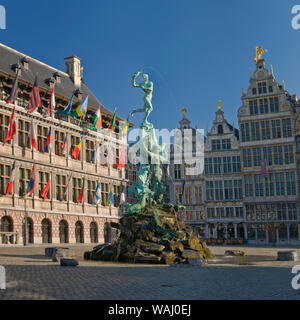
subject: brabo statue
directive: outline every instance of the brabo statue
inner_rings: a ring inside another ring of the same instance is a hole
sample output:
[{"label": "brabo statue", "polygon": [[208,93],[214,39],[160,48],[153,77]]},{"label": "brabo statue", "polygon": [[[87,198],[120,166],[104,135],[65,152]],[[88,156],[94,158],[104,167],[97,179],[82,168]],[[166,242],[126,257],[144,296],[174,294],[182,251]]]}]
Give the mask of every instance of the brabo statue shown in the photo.
[{"label": "brabo statue", "polygon": [[131,116],[138,112],[145,112],[145,117],[142,124],[142,127],[154,127],[148,121],[148,117],[151,112],[152,112],[153,108],[152,103],[153,83],[154,82],[149,81],[149,77],[148,74],[144,74],[143,77],[143,83],[137,84],[136,81],[137,77],[141,74],[140,70],[133,75],[132,79],[132,83],[133,87],[141,88],[145,93],[144,100],[144,108],[138,109],[136,109],[131,112]]}]

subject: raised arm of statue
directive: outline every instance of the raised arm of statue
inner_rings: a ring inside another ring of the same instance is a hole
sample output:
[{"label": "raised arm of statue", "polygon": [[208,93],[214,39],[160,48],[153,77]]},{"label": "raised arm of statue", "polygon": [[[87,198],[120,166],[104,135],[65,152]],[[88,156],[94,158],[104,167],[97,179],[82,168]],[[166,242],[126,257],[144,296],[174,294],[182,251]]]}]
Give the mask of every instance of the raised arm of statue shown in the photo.
[{"label": "raised arm of statue", "polygon": [[136,83],[136,79],[141,73],[141,71],[139,71],[135,73],[132,78],[132,86],[135,87],[141,87],[141,85]]}]

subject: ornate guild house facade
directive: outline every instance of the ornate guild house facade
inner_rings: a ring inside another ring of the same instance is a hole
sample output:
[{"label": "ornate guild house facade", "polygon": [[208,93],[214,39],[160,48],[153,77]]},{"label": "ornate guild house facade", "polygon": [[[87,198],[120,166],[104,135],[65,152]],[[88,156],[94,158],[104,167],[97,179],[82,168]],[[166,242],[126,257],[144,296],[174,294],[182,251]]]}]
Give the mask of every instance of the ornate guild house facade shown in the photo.
[{"label": "ornate guild house facade", "polygon": [[[105,130],[98,132],[89,130],[95,113],[100,103],[84,83],[79,58],[74,56],[66,58],[66,72],[60,71],[1,44],[0,45],[0,167],[1,172],[0,199],[0,242],[21,244],[24,242],[37,244],[42,243],[96,243],[110,240],[111,232],[110,222],[117,222],[120,216],[120,194],[126,185],[125,169],[117,170],[116,165],[103,164],[95,154],[96,148],[106,141],[113,141],[115,164],[119,161],[120,148],[122,143],[119,136],[119,128],[126,122],[117,116],[115,120],[115,134],[111,135]],[[71,116],[60,115],[57,111],[64,110],[68,105],[74,92],[73,106],[75,107],[88,96],[87,114],[84,121]],[[28,113],[25,109],[29,101],[36,73],[38,76],[38,84],[42,106],[38,108],[32,113]],[[13,139],[3,144],[14,107],[15,109],[16,132]],[[113,113],[101,105],[102,128],[108,128],[113,118]],[[17,72],[19,72],[18,89],[14,104],[7,103]],[[48,115],[49,101],[53,87],[55,91],[56,111],[53,118]],[[32,172],[35,165],[35,187],[32,195],[26,195]],[[11,175],[14,161],[15,169],[13,193],[5,195]],[[97,204],[93,203],[94,195],[99,182],[101,187],[101,199]],[[31,142],[34,130],[37,142],[37,150],[34,149]],[[79,146],[80,151],[77,160],[72,151]],[[42,193],[49,181],[50,185],[46,196]],[[52,138],[48,139],[52,129]],[[48,152],[44,151],[48,144]]]}]

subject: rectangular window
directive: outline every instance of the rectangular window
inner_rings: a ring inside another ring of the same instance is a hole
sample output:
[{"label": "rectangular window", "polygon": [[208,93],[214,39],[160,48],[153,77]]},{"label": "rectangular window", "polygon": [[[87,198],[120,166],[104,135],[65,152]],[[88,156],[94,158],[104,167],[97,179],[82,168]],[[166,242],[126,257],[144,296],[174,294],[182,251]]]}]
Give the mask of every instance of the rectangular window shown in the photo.
[{"label": "rectangular window", "polygon": [[293,145],[285,145],[284,148],[284,152],[285,164],[290,164],[294,163],[294,156],[293,149]]},{"label": "rectangular window", "polygon": [[284,177],[284,173],[277,173],[275,174],[276,184],[276,195],[278,196],[285,195],[285,186]]},{"label": "rectangular window", "polygon": [[222,200],[223,200],[223,192],[222,181],[215,181],[214,186],[215,184],[215,200],[219,201]]},{"label": "rectangular window", "polygon": [[37,137],[38,151],[43,153],[44,151],[45,146],[48,135],[49,128],[38,125],[37,128]]},{"label": "rectangular window", "polygon": [[274,139],[281,138],[281,126],[279,118],[278,120],[273,120],[271,121],[272,125],[272,138]]},{"label": "rectangular window", "polygon": [[255,220],[255,210],[254,205],[246,205],[246,219],[252,221],[250,220]]},{"label": "rectangular window", "polygon": [[260,106],[260,113],[262,114],[267,113],[269,112],[268,103],[268,99],[264,98],[266,99],[261,99],[259,100]]},{"label": "rectangular window", "polygon": [[30,181],[31,171],[30,169],[20,168],[19,169],[19,196],[23,196],[26,194],[29,181]]},{"label": "rectangular window", "polygon": [[96,181],[94,181],[88,180],[87,183],[87,195],[88,203],[91,204],[93,203],[93,200],[96,188],[96,183],[97,185]]},{"label": "rectangular window", "polygon": [[233,180],[234,184],[234,199],[237,200],[241,200],[242,198],[242,180]]},{"label": "rectangular window", "polygon": [[31,148],[30,137],[30,122],[22,120],[18,120],[18,145],[21,147]]},{"label": "rectangular window", "polygon": [[258,107],[257,100],[250,100],[249,103],[249,107],[250,113],[251,115],[256,114],[258,114]]},{"label": "rectangular window", "polygon": [[273,147],[274,159],[274,165],[282,165],[283,163],[283,155],[282,146],[275,146]]},{"label": "rectangular window", "polygon": [[283,133],[283,137],[292,137],[292,132],[291,119],[283,119],[282,122]]},{"label": "rectangular window", "polygon": [[86,162],[92,162],[92,160],[94,149],[94,142],[90,140],[86,140],[85,142],[86,142],[85,146],[86,154]]},{"label": "rectangular window", "polygon": [[174,175],[175,179],[181,179],[181,168],[180,164],[174,164]]},{"label": "rectangular window", "polygon": [[251,175],[245,175],[244,177],[245,189],[245,193],[246,197],[252,197],[253,195],[253,180]]},{"label": "rectangular window", "polygon": [[231,143],[230,139],[222,139],[222,150],[230,150],[231,148]]},{"label": "rectangular window", "polygon": [[65,133],[57,130],[55,130],[55,155],[61,156],[63,155],[62,152],[62,147],[65,137]]},{"label": "rectangular window", "polygon": [[[49,172],[45,172],[39,171],[38,175],[39,179],[38,184],[38,190],[39,198],[43,198],[42,196],[42,192],[46,186],[50,176],[50,174]],[[51,184],[50,184],[48,192],[46,198],[47,199],[49,200],[50,198],[51,188]]]},{"label": "rectangular window", "polygon": [[263,179],[261,175],[259,174],[260,175],[255,175],[255,195],[258,196],[264,196],[264,190]]},{"label": "rectangular window", "polygon": [[222,158],[218,157],[219,158],[213,158],[214,168],[214,174],[220,174],[222,171]]},{"label": "rectangular window", "polygon": [[270,121],[266,120],[268,121],[261,121],[262,138],[262,140],[266,140],[271,138],[270,125]]},{"label": "rectangular window", "polygon": [[[0,142],[4,142],[9,125],[9,121],[10,117],[6,115],[0,114]],[[11,142],[12,140],[8,141],[7,140],[7,144],[11,144]]]},{"label": "rectangular window", "polygon": [[69,198],[67,196],[64,200],[63,198],[66,190],[66,176],[62,175],[56,175],[56,200],[61,201],[65,201]]},{"label": "rectangular window", "polygon": [[252,160],[251,149],[244,149],[243,152],[243,163],[244,167],[251,167],[252,165]]},{"label": "rectangular window", "polygon": [[252,122],[251,125],[251,137],[252,141],[255,141],[260,140],[260,129],[259,122]]},{"label": "rectangular window", "polygon": [[214,188],[213,181],[207,181],[206,184],[206,199],[209,200],[214,200]]},{"label": "rectangular window", "polygon": [[260,166],[261,158],[262,160],[261,148],[254,148],[252,149],[253,153],[253,165],[256,166]]},{"label": "rectangular window", "polygon": [[109,190],[109,188],[107,183],[101,183],[101,194],[102,202],[102,206],[105,206],[106,204],[109,192],[108,188]]},{"label": "rectangular window", "polygon": [[272,93],[273,91],[273,86],[269,86],[269,93]]},{"label": "rectangular window", "polygon": [[276,98],[270,98],[270,111],[273,112],[279,112],[279,104],[278,97],[274,97]]},{"label": "rectangular window", "polygon": [[74,203],[77,203],[78,201],[79,196],[82,190],[82,179],[80,178],[72,178],[72,198]]},{"label": "rectangular window", "polygon": [[[79,138],[81,137],[71,135],[71,145],[70,154],[73,160],[74,159],[75,159],[72,154],[74,150],[79,144],[81,139]],[[81,155],[82,149],[80,152],[77,160],[80,160],[81,159]]]},{"label": "rectangular window", "polygon": [[212,150],[221,150],[221,140],[212,140]]},{"label": "rectangular window", "polygon": [[296,195],[296,188],[295,173],[293,172],[287,172],[286,175],[286,185],[287,195]]},{"label": "rectangular window", "polygon": [[265,180],[265,192],[266,196],[274,196],[274,175],[273,173],[269,173],[267,178],[263,179]]},{"label": "rectangular window", "polygon": [[202,201],[202,190],[201,186],[199,186],[197,187],[196,185],[195,190],[195,196],[196,204],[200,204]]},{"label": "rectangular window", "polygon": [[266,162],[267,165],[272,165],[273,161],[272,160],[272,147],[264,147],[263,150],[263,157]]},{"label": "rectangular window", "polygon": [[0,193],[1,195],[5,195],[7,186],[9,182],[11,173],[11,166],[9,165],[0,164]]},{"label": "rectangular window", "polygon": [[266,82],[259,82],[258,85],[258,93],[260,94],[267,93],[267,91]]}]

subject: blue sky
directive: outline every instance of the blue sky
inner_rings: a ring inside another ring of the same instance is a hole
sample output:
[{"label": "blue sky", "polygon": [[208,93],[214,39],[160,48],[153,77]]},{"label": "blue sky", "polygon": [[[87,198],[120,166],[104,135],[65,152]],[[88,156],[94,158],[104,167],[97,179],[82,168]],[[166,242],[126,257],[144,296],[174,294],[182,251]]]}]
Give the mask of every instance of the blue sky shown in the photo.
[{"label": "blue sky", "polygon": [[[157,128],[175,128],[182,117],[181,109],[184,105],[188,110],[187,117],[199,128],[204,128],[214,120],[217,100],[220,99],[228,121],[237,123],[237,111],[241,104],[241,88],[247,89],[249,82],[249,69],[254,69],[255,45],[261,45],[269,51],[264,55],[267,66],[273,65],[275,77],[280,81],[285,80],[286,88],[293,94],[300,94],[300,30],[294,30],[291,26],[292,15],[291,10],[294,5],[300,5],[300,0],[227,0],[204,1],[200,0],[91,0],[83,1],[69,0],[33,1],[0,0],[0,5],[6,6],[7,18],[7,30],[0,30],[0,41],[26,54],[64,71],[64,57],[75,55],[81,57],[85,70],[84,75],[86,83],[104,105],[112,110],[117,106],[119,116],[125,117],[133,108],[142,106],[142,92],[131,86],[132,73],[140,69],[150,75],[150,79],[154,82],[153,111],[149,118]],[[142,115],[136,114],[132,121],[137,124],[142,120]]]}]

